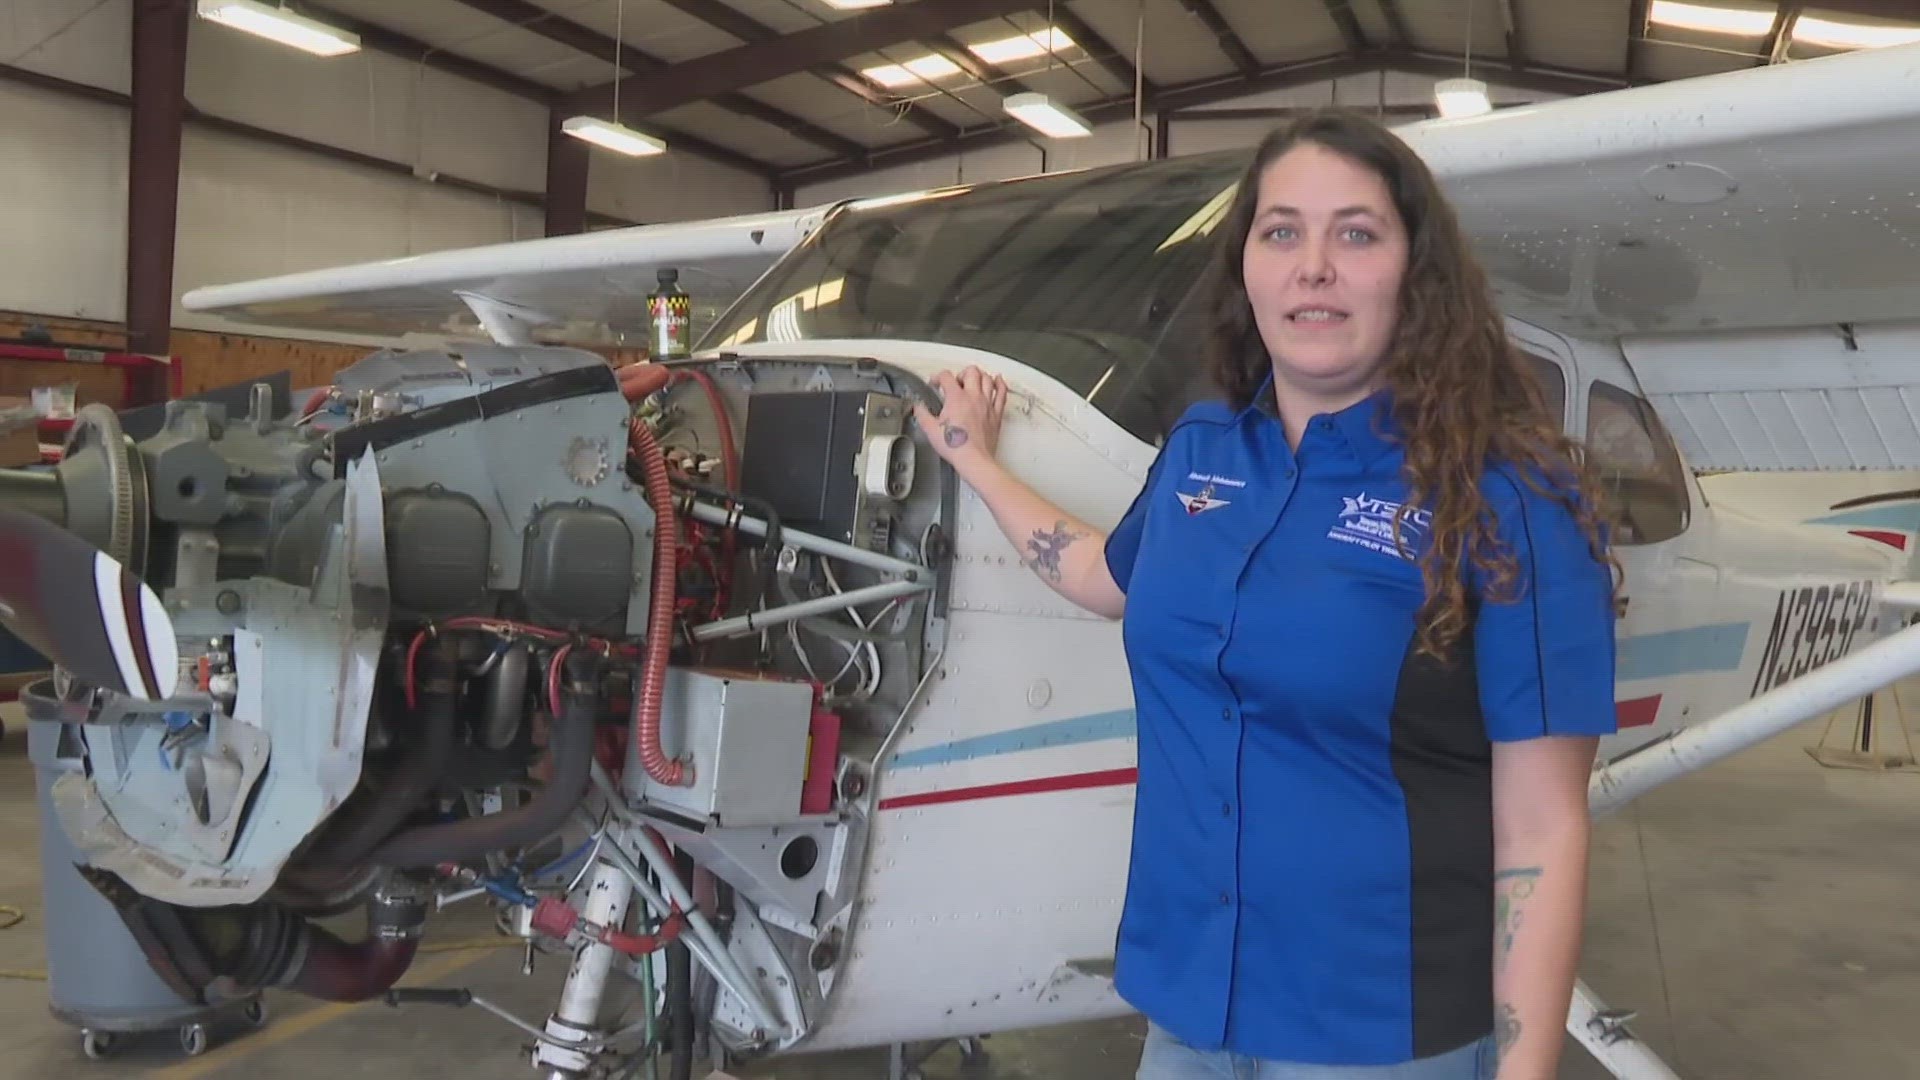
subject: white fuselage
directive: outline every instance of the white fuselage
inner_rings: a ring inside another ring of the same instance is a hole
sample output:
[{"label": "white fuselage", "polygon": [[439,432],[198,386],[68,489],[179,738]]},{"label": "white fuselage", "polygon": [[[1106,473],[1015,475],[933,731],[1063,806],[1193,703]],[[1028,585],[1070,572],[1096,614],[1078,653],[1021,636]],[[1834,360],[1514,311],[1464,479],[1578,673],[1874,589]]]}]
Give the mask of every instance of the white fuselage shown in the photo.
[{"label": "white fuselage", "polygon": [[[950,628],[938,672],[879,773],[878,809],[844,965],[824,1017],[798,1049],[807,1051],[974,1034],[1118,1015],[1130,1011],[1100,972],[1110,967],[1129,865],[1135,757],[1131,686],[1118,623],[1098,618],[1057,597],[1026,569],[980,500],[964,487],[958,496]],[[1622,729],[1601,744],[1602,764],[1725,710],[1780,681],[1852,651],[1880,634],[1877,597],[1905,559],[1887,547],[1831,529],[1766,522],[1709,508],[1689,474],[1685,530],[1657,543],[1617,547],[1626,571],[1616,699]],[[1100,529],[1116,522],[1142,485],[1155,451],[1060,384],[999,355],[923,341],[806,341],[811,354],[871,356],[924,377],[970,365],[1007,377],[1010,393],[998,457],[1044,497]],[[1588,381],[1597,377],[1631,390],[1637,385],[1617,349],[1512,325],[1534,354],[1561,366],[1568,388],[1569,429],[1580,434]],[[791,344],[730,347],[741,354],[791,352]]]}]

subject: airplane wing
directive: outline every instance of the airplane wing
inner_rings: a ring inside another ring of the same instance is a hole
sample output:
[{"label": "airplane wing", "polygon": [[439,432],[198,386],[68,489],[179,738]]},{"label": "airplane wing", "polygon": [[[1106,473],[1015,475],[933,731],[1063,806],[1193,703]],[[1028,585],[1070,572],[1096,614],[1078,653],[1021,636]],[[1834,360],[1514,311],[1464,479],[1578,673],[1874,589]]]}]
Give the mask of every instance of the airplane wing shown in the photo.
[{"label": "airplane wing", "polygon": [[1476,117],[1422,122],[1397,129],[1441,177],[1512,315],[1581,336],[1610,336],[1909,319],[1920,296],[1920,56],[1917,45],[1863,51],[1506,109]]},{"label": "airplane wing", "polygon": [[397,336],[413,332],[450,332],[471,328],[474,317],[461,293],[474,294],[503,307],[524,311],[528,321],[541,324],[598,326],[643,332],[647,326],[646,296],[657,287],[657,269],[677,267],[680,285],[695,299],[697,323],[709,321],[700,310],[729,304],[774,262],[819,227],[831,207],[821,207],[617,229],[445,251],[191,290],[182,298],[183,307],[257,325]]},{"label": "airplane wing", "polygon": [[1904,45],[1593,95],[1398,129],[1441,176],[1509,314],[1578,337],[1618,342],[1691,466],[1701,471],[1920,467],[1920,421],[1909,407],[1920,395],[1920,218],[1920,48]]}]

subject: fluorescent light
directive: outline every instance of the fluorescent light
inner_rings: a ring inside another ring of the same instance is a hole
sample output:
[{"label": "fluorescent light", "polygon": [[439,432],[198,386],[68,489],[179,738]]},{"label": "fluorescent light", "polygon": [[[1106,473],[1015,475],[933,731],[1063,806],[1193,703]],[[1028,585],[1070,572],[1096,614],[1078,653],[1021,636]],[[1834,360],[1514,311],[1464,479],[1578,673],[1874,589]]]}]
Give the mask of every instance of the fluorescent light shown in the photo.
[{"label": "fluorescent light", "polygon": [[1442,117],[1449,118],[1472,116],[1486,113],[1492,110],[1486,84],[1480,80],[1467,78],[1457,78],[1438,81],[1434,88],[1437,107]]},{"label": "fluorescent light", "polygon": [[1867,24],[1842,22],[1802,15],[1795,23],[1793,36],[1797,40],[1839,48],[1878,48],[1920,42],[1920,27],[1889,24]]},{"label": "fluorescent light", "polygon": [[1045,94],[1028,92],[1012,95],[1005,99],[1004,106],[1006,112],[1046,135],[1059,138],[1079,137],[1091,135],[1091,127],[1075,113],[1054,103]]},{"label": "fluorescent light", "polygon": [[629,156],[643,156],[663,153],[667,148],[664,141],[627,127],[587,115],[577,115],[563,120],[562,129],[566,134]]},{"label": "fluorescent light", "polygon": [[894,88],[906,86],[922,81],[928,82],[960,73],[961,69],[954,62],[936,54],[929,54],[900,64],[890,64],[864,69],[861,74],[882,85]]},{"label": "fluorescent light", "polygon": [[987,63],[1002,64],[1072,49],[1076,43],[1058,28],[1049,28],[1044,31],[968,46],[970,51]]},{"label": "fluorescent light", "polygon": [[871,8],[890,5],[894,0],[823,0],[830,7],[842,10],[853,10]]},{"label": "fluorescent light", "polygon": [[336,28],[287,10],[270,7],[255,0],[198,0],[197,11],[201,18],[260,36],[319,56],[336,56],[356,52],[361,47],[358,34]]},{"label": "fluorescent light", "polygon": [[1653,0],[1649,10],[1649,22],[1681,28],[1750,36],[1765,36],[1771,32],[1776,14],[1770,9],[1732,8],[1675,2],[1675,0]]}]

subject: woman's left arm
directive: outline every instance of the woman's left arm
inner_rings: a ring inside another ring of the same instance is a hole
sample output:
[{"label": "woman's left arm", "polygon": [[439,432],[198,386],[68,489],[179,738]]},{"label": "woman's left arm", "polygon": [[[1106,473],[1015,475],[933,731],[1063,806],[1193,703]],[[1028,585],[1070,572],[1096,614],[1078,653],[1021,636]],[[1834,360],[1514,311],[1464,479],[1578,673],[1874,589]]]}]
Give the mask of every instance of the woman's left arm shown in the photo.
[{"label": "woman's left arm", "polygon": [[1590,736],[1547,736],[1494,744],[1491,762],[1494,836],[1494,1034],[1501,1054],[1497,1080],[1552,1080],[1557,1074],[1581,944],[1587,886],[1589,838],[1588,785],[1598,740]]},{"label": "woman's left arm", "polygon": [[1491,746],[1493,1030],[1500,1052],[1499,1080],[1553,1080],[1563,1046],[1584,922],[1590,826],[1588,788],[1600,738],[1616,732],[1616,619],[1611,568],[1594,555],[1574,515],[1554,501],[1537,497],[1515,482],[1486,485],[1503,539],[1517,553],[1517,589],[1513,594],[1485,591],[1475,626],[1475,652],[1482,710]]}]

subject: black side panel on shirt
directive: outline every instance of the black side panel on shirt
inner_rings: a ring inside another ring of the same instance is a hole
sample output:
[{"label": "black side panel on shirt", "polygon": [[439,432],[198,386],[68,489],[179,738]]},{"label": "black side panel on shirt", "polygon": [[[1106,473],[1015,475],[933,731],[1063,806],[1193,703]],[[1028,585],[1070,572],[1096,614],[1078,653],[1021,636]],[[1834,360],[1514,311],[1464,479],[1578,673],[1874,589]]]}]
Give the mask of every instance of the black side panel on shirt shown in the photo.
[{"label": "black side panel on shirt", "polygon": [[1491,751],[1480,710],[1471,635],[1462,636],[1453,664],[1444,665],[1417,652],[1411,632],[1391,716],[1390,756],[1405,799],[1410,848],[1412,1017],[1412,1054],[1422,1057],[1450,1050],[1485,1035],[1492,1028],[1493,866]]}]

